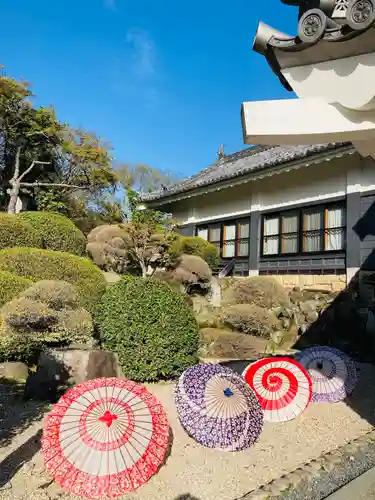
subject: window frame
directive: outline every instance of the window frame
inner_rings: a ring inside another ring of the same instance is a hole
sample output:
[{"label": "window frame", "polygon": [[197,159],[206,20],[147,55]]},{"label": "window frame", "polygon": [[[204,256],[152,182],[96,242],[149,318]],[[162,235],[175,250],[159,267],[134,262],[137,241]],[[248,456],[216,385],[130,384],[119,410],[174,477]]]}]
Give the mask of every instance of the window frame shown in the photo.
[{"label": "window frame", "polygon": [[[219,222],[212,222],[196,226],[195,231],[195,235],[198,236],[198,230],[207,229],[208,231],[208,242],[215,244],[219,243],[219,241],[211,241],[211,229],[214,227],[220,226],[220,249],[219,254],[221,259],[225,261],[229,261],[233,259],[248,259],[250,254],[250,216],[248,217],[243,217],[230,219],[226,219]],[[223,254],[224,246],[224,242],[234,242],[234,256],[230,257],[224,257]],[[228,240],[224,240],[224,231],[226,226],[235,225],[235,238]],[[248,232],[249,236],[245,238],[240,238],[240,225],[245,222],[248,224]],[[239,253],[240,244],[245,240],[247,243],[247,254],[240,256]]]},{"label": "window frame", "polygon": [[[333,202],[322,203],[294,208],[290,208],[276,212],[274,211],[261,214],[261,225],[260,254],[261,258],[269,258],[288,257],[321,255],[346,252],[346,240],[347,224],[346,220],[347,214],[346,200]],[[304,214],[310,210],[319,209],[321,212],[323,227],[319,230],[321,233],[321,249],[317,251],[309,251],[303,250],[305,233],[304,226]],[[327,217],[328,209],[340,208],[344,210],[345,216],[345,226],[341,226],[336,229],[342,229],[344,233],[344,247],[341,249],[326,250],[328,229],[327,224]],[[282,253],[282,237],[283,217],[296,213],[298,217],[297,252]],[[278,219],[279,228],[278,239],[278,252],[273,254],[264,253],[264,243],[266,235],[264,234],[265,222],[269,218]]]}]

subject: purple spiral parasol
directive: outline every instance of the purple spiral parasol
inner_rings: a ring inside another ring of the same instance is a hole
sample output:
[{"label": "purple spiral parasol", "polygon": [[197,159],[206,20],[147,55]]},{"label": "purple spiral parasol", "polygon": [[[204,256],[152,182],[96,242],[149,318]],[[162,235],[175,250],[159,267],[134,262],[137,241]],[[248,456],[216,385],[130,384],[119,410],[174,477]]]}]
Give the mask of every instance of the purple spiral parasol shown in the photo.
[{"label": "purple spiral parasol", "polygon": [[313,393],[312,398],[312,402],[327,402],[334,403],[342,400],[353,391],[357,382],[357,374],[354,362],[345,354],[339,350],[329,347],[319,346],[306,349],[295,356],[296,360],[307,370],[312,380]]},{"label": "purple spiral parasol", "polygon": [[221,449],[227,451],[240,451],[249,447],[257,440],[261,432],[263,424],[263,412],[255,394],[242,378],[230,369],[217,364],[199,364],[185,371],[181,376],[177,384],[175,392],[175,401],[178,414],[181,424],[189,435],[199,443],[206,447]]}]

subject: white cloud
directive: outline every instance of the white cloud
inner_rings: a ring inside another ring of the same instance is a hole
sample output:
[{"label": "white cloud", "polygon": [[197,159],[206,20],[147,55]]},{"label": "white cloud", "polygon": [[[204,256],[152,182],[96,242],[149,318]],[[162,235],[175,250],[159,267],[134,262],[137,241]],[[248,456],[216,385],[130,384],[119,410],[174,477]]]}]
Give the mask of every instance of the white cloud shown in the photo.
[{"label": "white cloud", "polygon": [[136,77],[142,80],[150,79],[156,73],[156,49],[155,44],[148,32],[139,28],[133,28],[126,33],[126,42],[129,50],[129,54],[131,59],[130,63],[132,71]]},{"label": "white cloud", "polygon": [[157,46],[150,33],[146,30],[135,27],[125,33],[123,43],[112,57],[110,65],[109,74],[111,88],[121,98],[135,102],[142,108],[150,110],[160,106],[161,102],[165,97],[163,93],[162,84],[164,77],[160,64]]}]

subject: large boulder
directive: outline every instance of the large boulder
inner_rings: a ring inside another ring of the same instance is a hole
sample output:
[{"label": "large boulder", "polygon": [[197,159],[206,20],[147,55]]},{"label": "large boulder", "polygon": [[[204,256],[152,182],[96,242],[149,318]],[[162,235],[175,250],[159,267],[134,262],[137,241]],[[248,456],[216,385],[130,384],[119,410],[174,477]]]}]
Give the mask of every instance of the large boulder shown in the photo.
[{"label": "large boulder", "polygon": [[84,346],[77,348],[68,348],[50,349],[42,353],[38,360],[37,371],[28,378],[25,389],[25,397],[45,400],[54,400],[60,391],[88,380],[104,377],[121,377],[122,373],[116,355],[110,352],[102,350],[86,348]]},{"label": "large boulder", "polygon": [[0,365],[0,378],[17,380],[21,381],[25,381],[28,377],[29,373],[28,368],[24,363],[20,362],[5,362]]}]

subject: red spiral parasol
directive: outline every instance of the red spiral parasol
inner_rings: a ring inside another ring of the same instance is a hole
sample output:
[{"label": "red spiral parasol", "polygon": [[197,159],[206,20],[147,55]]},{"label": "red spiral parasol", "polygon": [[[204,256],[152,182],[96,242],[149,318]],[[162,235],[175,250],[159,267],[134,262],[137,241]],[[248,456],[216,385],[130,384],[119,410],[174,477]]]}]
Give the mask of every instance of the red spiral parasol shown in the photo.
[{"label": "red spiral parasol", "polygon": [[243,374],[245,380],[255,392],[259,400],[264,412],[264,420],[270,422],[281,422],[293,419],[303,412],[310,402],[312,395],[312,384],[310,376],[307,372],[299,363],[292,359],[288,358],[266,358],[255,362],[249,365],[245,370]]},{"label": "red spiral parasol", "polygon": [[86,382],[76,386],[67,392],[53,408],[47,419],[42,440],[42,448],[47,470],[58,484],[75,495],[88,498],[114,498],[136,489],[145,483],[163,464],[169,441],[169,427],[165,410],[158,400],[144,387],[126,379],[110,378],[103,378]]}]

